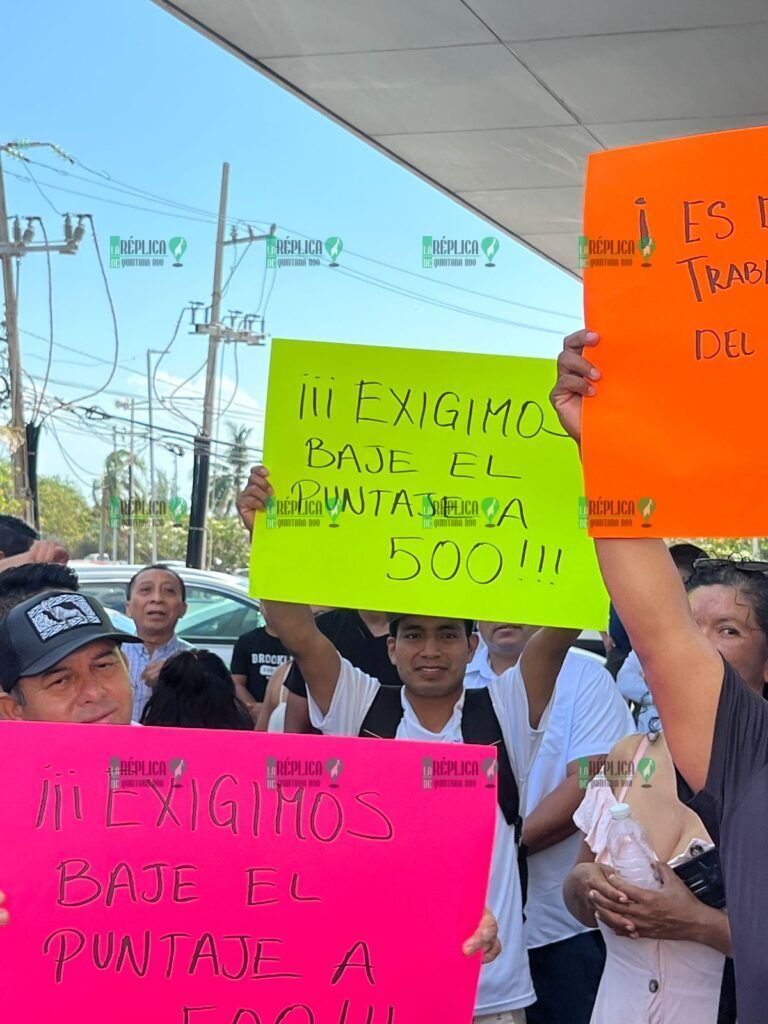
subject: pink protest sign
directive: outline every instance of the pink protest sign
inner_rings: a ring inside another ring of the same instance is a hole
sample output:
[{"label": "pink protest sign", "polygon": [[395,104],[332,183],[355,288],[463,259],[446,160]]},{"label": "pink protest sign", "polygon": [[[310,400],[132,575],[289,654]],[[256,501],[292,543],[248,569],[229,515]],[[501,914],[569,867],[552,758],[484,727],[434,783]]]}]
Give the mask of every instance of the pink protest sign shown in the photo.
[{"label": "pink protest sign", "polygon": [[462,956],[461,943],[475,930],[484,905],[495,819],[494,762],[487,747],[209,731],[1,722],[0,741],[7,784],[0,795],[0,889],[6,893],[12,921],[0,931],[0,984],[3,1024],[56,1020],[84,1024],[355,1024],[470,1024],[480,962]]}]

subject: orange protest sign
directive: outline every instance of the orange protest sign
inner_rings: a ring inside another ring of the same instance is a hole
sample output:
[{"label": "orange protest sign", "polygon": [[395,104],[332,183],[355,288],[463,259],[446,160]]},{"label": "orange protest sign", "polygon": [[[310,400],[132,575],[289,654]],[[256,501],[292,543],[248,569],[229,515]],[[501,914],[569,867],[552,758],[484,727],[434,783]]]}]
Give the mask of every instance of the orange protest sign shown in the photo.
[{"label": "orange protest sign", "polygon": [[603,376],[596,396],[585,403],[583,448],[589,531],[594,536],[730,536],[759,536],[765,534],[768,469],[765,458],[765,398],[768,369],[768,181],[764,168],[768,147],[768,127],[667,141],[590,155],[579,262],[584,266],[585,323],[602,337],[593,357]]}]

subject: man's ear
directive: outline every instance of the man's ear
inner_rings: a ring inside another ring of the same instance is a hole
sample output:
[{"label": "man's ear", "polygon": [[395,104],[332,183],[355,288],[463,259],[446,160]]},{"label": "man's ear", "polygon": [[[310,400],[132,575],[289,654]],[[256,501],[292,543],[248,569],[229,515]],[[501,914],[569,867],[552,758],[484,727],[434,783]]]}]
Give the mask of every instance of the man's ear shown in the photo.
[{"label": "man's ear", "polygon": [[467,663],[471,661],[477,649],[479,641],[478,633],[474,632],[468,637],[468,656]]},{"label": "man's ear", "polygon": [[387,636],[387,646],[388,654],[390,661],[393,665],[396,664],[394,655],[396,643],[396,639],[391,636]]},{"label": "man's ear", "polygon": [[16,701],[12,695],[4,691],[0,691],[0,719],[7,720],[21,720],[23,717],[23,707]]}]

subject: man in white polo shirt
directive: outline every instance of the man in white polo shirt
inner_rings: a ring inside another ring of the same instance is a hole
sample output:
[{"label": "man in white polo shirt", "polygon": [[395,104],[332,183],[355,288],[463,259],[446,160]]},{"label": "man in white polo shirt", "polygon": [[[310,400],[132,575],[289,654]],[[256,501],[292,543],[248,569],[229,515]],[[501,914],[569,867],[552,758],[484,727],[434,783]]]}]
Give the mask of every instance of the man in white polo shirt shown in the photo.
[{"label": "man in white polo shirt", "polygon": [[[561,895],[562,883],[576,860],[581,838],[573,826],[572,815],[582,798],[587,778],[619,738],[634,731],[632,717],[613,680],[597,659],[570,650],[563,660],[544,736],[524,786],[524,815],[523,842],[528,848],[528,890],[525,933],[537,1002],[527,1010],[527,1024],[588,1024],[604,963],[604,949],[598,932],[586,929],[569,914]],[[493,685],[518,663],[523,649],[538,627],[500,622],[478,622],[478,627],[483,643],[468,668],[464,683],[467,689]]]},{"label": "man in white polo shirt", "polygon": [[[404,687],[395,690],[399,715],[396,727],[389,733],[369,731],[370,715],[383,695],[381,683],[339,656],[332,644],[318,629],[308,606],[265,602],[275,632],[299,664],[307,684],[311,723],[328,735],[388,735],[398,739],[450,743],[464,743],[465,711],[464,672],[476,645],[471,622],[445,617],[402,614],[390,621],[389,653]],[[487,904],[498,919],[502,950],[498,959],[482,969],[476,1001],[475,1024],[523,1024],[525,1009],[535,998],[527,960],[523,930],[521,885],[517,867],[516,828],[498,808]],[[522,785],[544,734],[555,681],[566,652],[578,631],[542,629],[531,638],[517,666],[489,688],[490,699],[515,779]]]}]

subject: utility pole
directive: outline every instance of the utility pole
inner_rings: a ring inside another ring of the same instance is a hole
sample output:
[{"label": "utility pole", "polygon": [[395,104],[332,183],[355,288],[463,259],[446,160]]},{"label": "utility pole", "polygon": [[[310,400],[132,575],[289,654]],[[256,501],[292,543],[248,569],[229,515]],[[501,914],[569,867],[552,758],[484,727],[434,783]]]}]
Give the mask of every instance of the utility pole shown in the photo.
[{"label": "utility pole", "polygon": [[83,222],[88,215],[78,215],[78,226],[73,229],[69,213],[65,216],[64,243],[31,244],[34,236],[33,222],[43,223],[39,216],[28,216],[26,228],[22,233],[19,217],[14,218],[12,240],[9,233],[9,221],[6,202],[2,158],[4,152],[24,162],[28,160],[22,151],[27,148],[48,147],[67,160],[71,160],[59,147],[49,143],[31,142],[24,140],[0,145],[0,257],[5,309],[4,321],[10,380],[11,418],[11,454],[14,494],[23,504],[23,516],[28,523],[39,529],[39,514],[36,469],[38,426],[25,424],[21,361],[18,330],[18,300],[13,279],[13,261],[33,252],[57,252],[61,254],[75,254],[84,233]]},{"label": "utility pole", "polygon": [[[115,517],[113,513],[112,518],[112,562],[116,564],[118,555],[118,537],[119,517]],[[116,485],[117,481],[117,428],[113,425],[113,470],[115,486],[115,492],[117,495],[117,489]],[[119,494],[117,496],[119,501]]]},{"label": "utility pole", "polygon": [[15,288],[13,279],[12,256],[5,251],[9,248],[8,220],[2,163],[2,148],[0,148],[0,255],[5,303],[5,330],[10,378],[11,424],[12,439],[11,448],[12,472],[15,496],[24,503],[24,518],[29,523],[35,523],[29,486],[26,452],[26,443],[18,331],[18,312]]},{"label": "utility pole", "polygon": [[129,534],[127,555],[129,564],[135,564],[135,429],[135,398],[127,400],[117,400],[115,404],[119,408],[130,409],[129,448],[128,481],[128,522]]},{"label": "utility pole", "polygon": [[209,335],[202,431],[195,437],[192,492],[186,563],[188,567],[203,568],[206,562],[207,538],[206,532],[209,498],[210,457],[213,426],[216,383],[217,346],[220,341],[245,342],[251,344],[260,344],[264,335],[256,335],[248,330],[236,331],[225,327],[221,322],[222,272],[224,248],[229,245],[235,246],[265,240],[274,234],[275,224],[267,235],[256,235],[249,226],[247,236],[238,237],[236,229],[232,227],[231,238],[225,241],[226,216],[229,176],[229,165],[226,161],[222,167],[222,173],[214,268],[210,321],[205,324],[195,324],[195,332]]},{"label": "utility pole", "polygon": [[152,379],[151,354],[163,354],[157,350],[147,349],[147,378],[148,400],[149,442],[150,486],[151,541],[151,564],[156,563],[158,558],[157,545],[157,528],[155,514],[155,468],[154,447]]},{"label": "utility pole", "polygon": [[135,415],[135,401],[132,397],[129,401],[130,407],[130,414],[129,471],[128,475],[129,495],[129,536],[128,559],[129,564],[135,564],[135,437],[134,425]]},{"label": "utility pole", "polygon": [[105,474],[102,473],[100,494],[101,493],[100,525],[99,540],[99,560],[103,559],[105,554],[106,536],[106,525],[108,496]]}]

